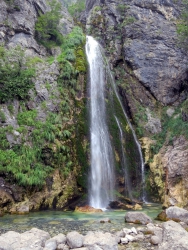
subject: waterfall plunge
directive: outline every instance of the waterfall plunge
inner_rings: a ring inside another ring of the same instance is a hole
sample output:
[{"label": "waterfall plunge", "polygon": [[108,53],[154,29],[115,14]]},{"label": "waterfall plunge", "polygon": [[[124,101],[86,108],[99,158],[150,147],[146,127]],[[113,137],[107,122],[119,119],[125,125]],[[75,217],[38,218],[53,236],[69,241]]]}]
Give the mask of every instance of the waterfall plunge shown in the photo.
[{"label": "waterfall plunge", "polygon": [[[98,208],[106,208],[110,200],[113,200],[114,184],[115,180],[114,173],[114,158],[107,125],[106,121],[105,90],[106,74],[109,75],[112,88],[118,101],[127,123],[132,133],[140,160],[141,172],[142,200],[146,203],[144,163],[140,145],[137,139],[136,135],[124,109],[117,91],[113,77],[108,65],[103,57],[100,45],[91,37],[87,35],[86,51],[90,72],[90,114],[91,156],[91,164],[90,197],[90,206]],[[122,157],[122,161],[125,173],[125,181],[129,197],[132,199],[132,192],[126,164],[125,156],[123,150],[123,144],[121,145]],[[120,133],[121,141],[123,136],[120,123],[117,117],[114,115]]]},{"label": "waterfall plunge", "polygon": [[91,160],[90,201],[90,206],[97,208],[106,208],[110,200],[113,200],[114,182],[115,184],[114,173],[114,161],[112,148],[106,120],[105,95],[105,71],[103,59],[99,44],[91,37],[87,36],[86,51],[90,72],[90,117],[91,155]]}]

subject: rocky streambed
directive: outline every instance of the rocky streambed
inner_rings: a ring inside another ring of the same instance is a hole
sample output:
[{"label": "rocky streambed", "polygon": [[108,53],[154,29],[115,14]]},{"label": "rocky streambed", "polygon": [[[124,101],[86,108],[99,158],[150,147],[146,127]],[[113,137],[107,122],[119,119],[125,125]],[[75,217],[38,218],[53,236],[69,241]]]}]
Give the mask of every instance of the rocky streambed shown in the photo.
[{"label": "rocky streambed", "polygon": [[[158,249],[162,250],[169,249],[188,249],[188,211],[177,207],[170,207],[161,213],[158,218],[162,219],[167,221],[161,223],[155,222],[147,215],[145,213],[136,211],[127,212],[122,223],[121,227],[112,229],[113,222],[106,218],[102,219],[98,222],[98,227],[93,231],[83,232],[72,230],[70,232],[58,231],[56,225],[53,225],[57,232],[50,232],[34,227],[29,230],[22,232],[9,231],[0,235],[0,250],[33,250],[31,249],[40,250],[67,250],[71,249],[78,250],[103,250],[144,249]],[[99,225],[106,225],[105,231]],[[123,224],[125,220],[126,224]],[[109,226],[109,232],[107,230]]]}]

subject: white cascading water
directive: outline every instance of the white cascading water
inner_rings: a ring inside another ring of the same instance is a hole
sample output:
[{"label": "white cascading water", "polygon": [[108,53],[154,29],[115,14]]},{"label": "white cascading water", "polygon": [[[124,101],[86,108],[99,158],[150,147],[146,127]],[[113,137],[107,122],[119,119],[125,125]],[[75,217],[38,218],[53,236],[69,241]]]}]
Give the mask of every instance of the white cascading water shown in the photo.
[{"label": "white cascading water", "polygon": [[124,109],[120,98],[118,93],[116,87],[113,76],[110,69],[108,63],[107,65],[107,69],[110,76],[113,89],[121,107],[124,115],[129,126],[132,132],[133,137],[137,147],[139,154],[141,166],[141,170],[142,186],[142,200],[145,204],[147,201],[146,197],[145,184],[145,166],[143,157],[141,149],[140,143],[139,143],[134,130]]},{"label": "white cascading water", "polygon": [[121,148],[122,154],[122,163],[124,167],[125,175],[125,187],[128,193],[128,197],[132,200],[133,199],[131,191],[131,185],[129,180],[128,173],[126,166],[127,165],[126,160],[126,158],[123,145],[123,132],[119,121],[117,117],[115,115],[115,119],[119,129],[120,133]]},{"label": "white cascading water", "polygon": [[114,174],[114,158],[107,125],[106,120],[105,95],[105,68],[101,51],[100,46],[91,36],[87,36],[86,49],[86,53],[90,71],[89,70],[90,80],[90,121],[91,159],[91,169],[90,192],[90,204],[92,207],[105,209],[108,205],[109,201],[113,200],[114,185],[115,181]]}]

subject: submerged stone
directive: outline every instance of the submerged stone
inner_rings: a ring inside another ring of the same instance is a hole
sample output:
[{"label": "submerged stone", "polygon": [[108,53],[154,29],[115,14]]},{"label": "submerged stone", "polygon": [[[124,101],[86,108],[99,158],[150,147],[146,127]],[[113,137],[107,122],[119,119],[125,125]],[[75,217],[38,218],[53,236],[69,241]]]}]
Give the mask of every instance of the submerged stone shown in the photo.
[{"label": "submerged stone", "polygon": [[88,205],[87,205],[83,207],[76,207],[75,210],[77,212],[90,213],[94,213],[103,212],[103,210],[102,209],[98,209],[90,206]]}]

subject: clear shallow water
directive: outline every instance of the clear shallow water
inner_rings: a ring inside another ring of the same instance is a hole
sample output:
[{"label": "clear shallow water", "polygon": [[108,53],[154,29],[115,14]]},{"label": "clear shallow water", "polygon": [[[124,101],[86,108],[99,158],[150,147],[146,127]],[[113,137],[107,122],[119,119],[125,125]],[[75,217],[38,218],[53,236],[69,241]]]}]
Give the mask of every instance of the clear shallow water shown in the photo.
[{"label": "clear shallow water", "polygon": [[[125,227],[132,227],[132,225],[124,222],[124,217],[127,211],[113,210],[106,210],[105,212],[93,214],[80,213],[76,212],[66,211],[68,212],[60,211],[51,211],[33,212],[26,215],[6,215],[0,218],[0,234],[4,233],[11,230],[12,231],[23,232],[30,229],[34,227],[47,231],[53,236],[59,233],[67,233],[75,230],[85,234],[89,231],[95,231],[100,230],[106,232],[114,232],[120,230]],[[159,212],[162,210],[161,205],[155,204],[146,204],[141,211],[145,213],[153,219],[155,219]],[[111,221],[111,223],[100,223],[99,221],[105,218],[109,218]]]}]

